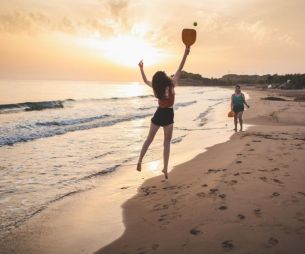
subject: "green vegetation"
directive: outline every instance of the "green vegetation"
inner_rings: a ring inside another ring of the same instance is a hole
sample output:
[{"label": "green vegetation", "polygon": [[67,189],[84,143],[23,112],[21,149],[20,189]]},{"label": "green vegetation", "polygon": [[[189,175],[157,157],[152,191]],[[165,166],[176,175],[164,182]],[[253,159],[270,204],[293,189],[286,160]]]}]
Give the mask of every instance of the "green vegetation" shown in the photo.
[{"label": "green vegetation", "polygon": [[203,77],[199,74],[195,74],[183,71],[181,77],[181,82],[180,80],[181,85],[215,86],[220,85],[224,86],[228,85],[229,86],[238,84],[249,85],[258,85],[264,87],[268,87],[286,89],[301,89],[305,88],[305,74],[290,74],[280,75],[276,74],[272,75],[269,74],[265,75],[247,75],[227,74],[220,78],[207,78]]}]

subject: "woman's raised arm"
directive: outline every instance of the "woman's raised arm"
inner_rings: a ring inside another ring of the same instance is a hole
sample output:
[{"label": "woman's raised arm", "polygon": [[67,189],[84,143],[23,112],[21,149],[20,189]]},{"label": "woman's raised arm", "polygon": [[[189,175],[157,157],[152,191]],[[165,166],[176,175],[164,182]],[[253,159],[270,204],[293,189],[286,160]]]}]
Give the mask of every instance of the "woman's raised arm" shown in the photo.
[{"label": "woman's raised arm", "polygon": [[141,73],[144,83],[151,87],[152,85],[150,81],[148,81],[144,71],[144,67],[143,60],[141,60],[138,65],[140,69]]},{"label": "woman's raised arm", "polygon": [[175,85],[176,84],[177,84],[180,78],[182,70],[184,66],[187,56],[188,55],[190,51],[190,47],[186,47],[185,50],[184,54],[178,69],[175,74],[173,80]]}]

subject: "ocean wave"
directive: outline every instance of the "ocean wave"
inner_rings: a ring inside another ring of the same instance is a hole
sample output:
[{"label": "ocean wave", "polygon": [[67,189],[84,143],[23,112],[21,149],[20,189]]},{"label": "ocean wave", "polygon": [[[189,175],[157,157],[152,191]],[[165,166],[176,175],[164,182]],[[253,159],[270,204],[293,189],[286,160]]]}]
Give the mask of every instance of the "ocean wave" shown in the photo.
[{"label": "ocean wave", "polygon": [[138,115],[132,115],[125,117],[113,118],[106,121],[102,118],[98,120],[85,123],[79,125],[75,124],[69,125],[56,125],[48,124],[42,125],[44,124],[37,125],[37,123],[32,123],[25,125],[19,125],[14,128],[19,127],[19,129],[26,129],[26,131],[22,132],[18,135],[14,131],[12,135],[9,135],[10,129],[3,131],[6,135],[0,136],[0,147],[9,145],[13,145],[17,143],[30,141],[42,138],[53,137],[51,136],[61,135],[70,132],[85,130],[96,128],[111,126],[122,122],[135,120],[144,118],[152,115],[149,113]]},{"label": "ocean wave", "polygon": [[154,96],[152,95],[141,95],[139,96],[122,97],[100,98],[92,98],[75,100],[75,99],[56,100],[50,101],[31,102],[27,102],[12,104],[0,104],[0,114],[11,113],[16,113],[24,111],[38,111],[48,109],[57,109],[64,108],[66,103],[70,105],[74,103],[77,103],[82,102],[80,103],[89,102],[102,102],[107,101],[126,100],[141,99],[150,98]]},{"label": "ocean wave", "polygon": [[127,100],[139,98],[140,99],[155,97],[152,95],[141,95],[137,96],[123,97],[113,97],[106,100]]},{"label": "ocean wave", "polygon": [[176,144],[181,142],[186,135],[187,137],[187,134],[180,136],[173,139],[171,141],[172,144]]},{"label": "ocean wave", "polygon": [[206,100],[213,101],[221,101],[221,102],[225,101],[229,101],[231,99],[227,97],[223,98],[210,98]]},{"label": "ocean wave", "polygon": [[205,111],[200,113],[193,121],[197,121],[198,120],[200,121],[198,125],[200,126],[200,127],[205,125],[207,121],[207,115],[213,110],[213,106],[209,106]]},{"label": "ocean wave", "polygon": [[156,106],[151,106],[153,107],[143,107],[137,108],[140,110],[148,110],[156,108]]},{"label": "ocean wave", "polygon": [[100,115],[92,117],[75,119],[68,119],[57,121],[38,122],[37,121],[36,125],[41,126],[63,126],[81,124],[86,123],[102,119],[109,117],[111,116],[108,114],[102,114],[104,115]]},{"label": "ocean wave", "polygon": [[181,108],[179,107],[184,107],[189,106],[198,102],[195,100],[194,101],[190,101],[186,102],[176,103],[174,107],[176,109]]},{"label": "ocean wave", "polygon": [[48,109],[63,108],[65,108],[64,107],[63,103],[68,100],[63,101],[58,100],[54,101],[50,101],[34,102],[29,102],[13,104],[4,104],[0,105],[0,113],[6,113],[22,111],[36,111]]},{"label": "ocean wave", "polygon": [[113,151],[109,151],[111,152],[107,152],[93,157],[92,159],[96,159],[104,157],[108,155],[110,155],[114,153]]},{"label": "ocean wave", "polygon": [[116,164],[118,165],[115,165],[106,169],[100,171],[84,177],[80,180],[86,180],[96,177],[100,176],[113,172],[119,167],[122,165],[120,164]]}]

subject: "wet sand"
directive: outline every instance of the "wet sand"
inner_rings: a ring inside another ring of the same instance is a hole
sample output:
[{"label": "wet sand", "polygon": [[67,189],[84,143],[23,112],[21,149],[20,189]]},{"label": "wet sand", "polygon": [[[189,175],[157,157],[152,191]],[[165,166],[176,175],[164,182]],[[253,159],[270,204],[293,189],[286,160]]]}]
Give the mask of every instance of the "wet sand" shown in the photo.
[{"label": "wet sand", "polygon": [[[168,182],[161,176],[152,177],[152,174],[136,174],[133,180],[127,184],[123,176],[116,182],[116,186],[103,186],[55,204],[46,211],[33,217],[31,221],[0,242],[1,253],[94,253],[154,253],[305,253],[305,247],[305,151],[305,103],[289,101],[268,101],[260,99],[267,96],[270,92],[249,90],[251,109],[245,112],[245,123],[256,124],[246,131],[237,133],[227,142],[213,146],[190,161],[177,166],[170,172]],[[103,196],[107,189],[115,190],[110,197]],[[126,200],[122,207],[123,217],[121,222],[120,205]],[[143,178],[147,179],[140,187],[139,183]],[[108,213],[106,222],[103,214]]]}]

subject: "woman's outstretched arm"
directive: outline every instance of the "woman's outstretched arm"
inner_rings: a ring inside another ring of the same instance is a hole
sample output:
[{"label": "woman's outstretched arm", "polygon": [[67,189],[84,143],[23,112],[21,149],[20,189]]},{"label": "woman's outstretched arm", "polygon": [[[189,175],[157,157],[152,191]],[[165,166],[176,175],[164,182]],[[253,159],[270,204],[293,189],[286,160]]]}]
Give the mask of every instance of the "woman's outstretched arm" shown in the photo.
[{"label": "woman's outstretched arm", "polygon": [[151,82],[147,80],[144,70],[144,67],[143,60],[141,60],[138,65],[140,68],[141,73],[144,83],[151,87],[152,86]]},{"label": "woman's outstretched arm", "polygon": [[185,50],[184,54],[178,69],[175,74],[173,80],[175,85],[176,84],[177,84],[180,78],[182,70],[184,66],[187,56],[188,55],[190,51],[190,47],[186,47]]},{"label": "woman's outstretched arm", "polygon": [[244,103],[249,109],[250,107],[246,101],[244,94],[242,92],[243,101],[244,99]]},{"label": "woman's outstretched arm", "polygon": [[233,100],[234,93],[231,97],[231,110],[232,112],[234,107]]}]

